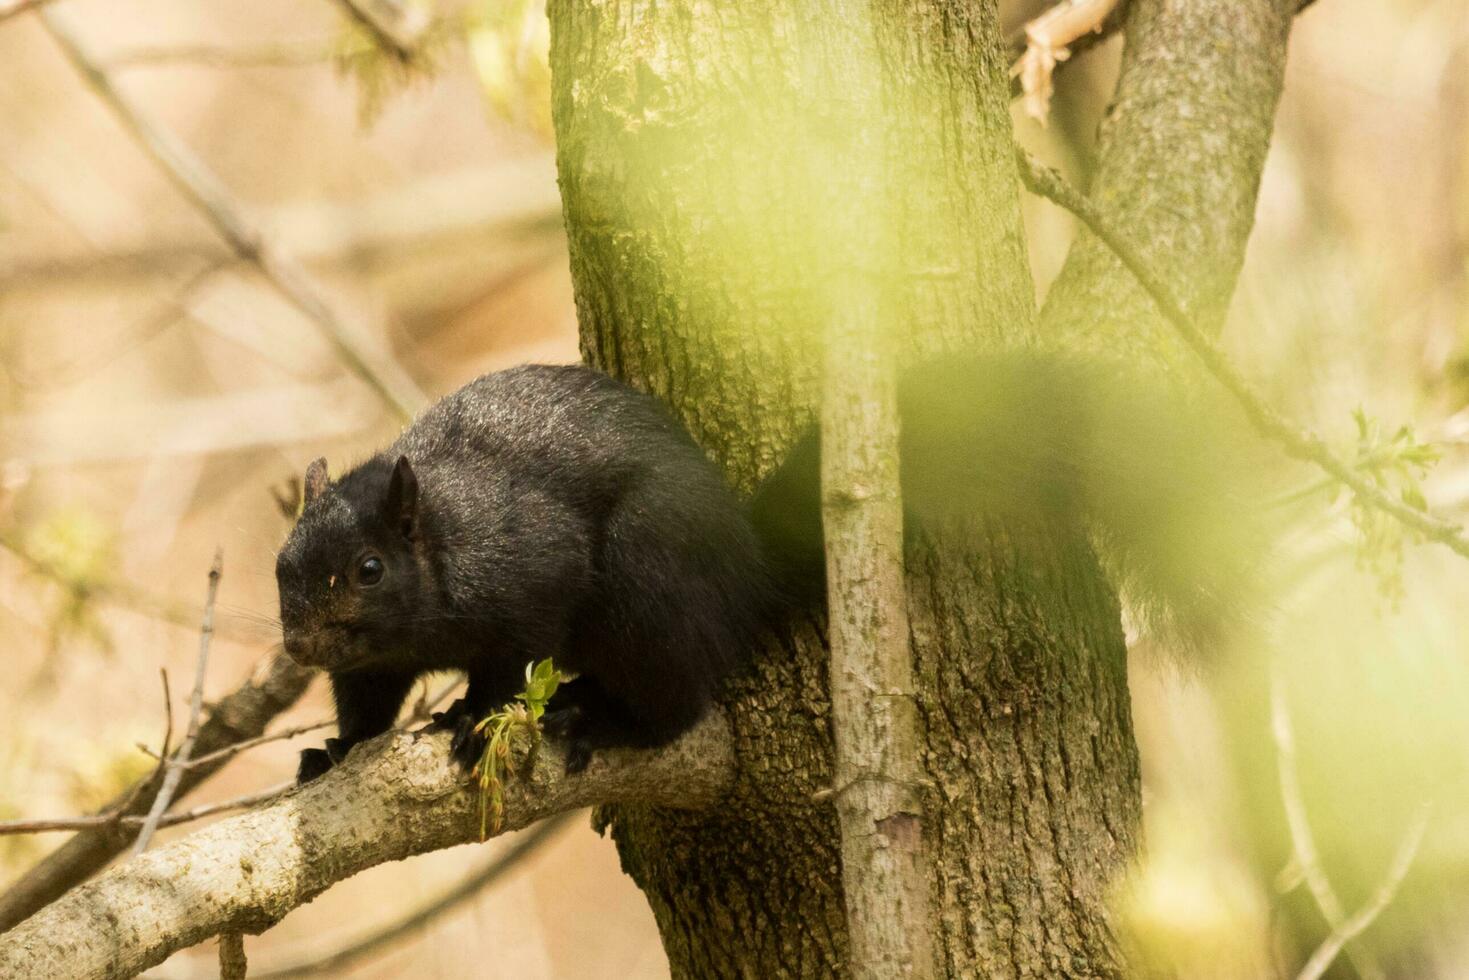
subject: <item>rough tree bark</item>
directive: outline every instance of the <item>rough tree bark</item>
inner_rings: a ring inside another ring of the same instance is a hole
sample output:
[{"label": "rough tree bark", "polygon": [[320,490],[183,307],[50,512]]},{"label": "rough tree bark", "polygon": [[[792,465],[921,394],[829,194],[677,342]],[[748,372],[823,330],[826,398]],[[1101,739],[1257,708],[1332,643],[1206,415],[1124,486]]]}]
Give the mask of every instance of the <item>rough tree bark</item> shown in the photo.
[{"label": "rough tree bark", "polygon": [[[1283,82],[1288,34],[1301,0],[1253,0],[1225,3],[1202,0],[1137,0],[1127,5],[1124,27],[1127,38],[1117,92],[1099,135],[1099,167],[1089,196],[1106,208],[1113,227],[1139,246],[1153,269],[1163,275],[1204,331],[1214,337],[1222,327],[1254,221],[1257,194]],[[1079,235],[1042,311],[1047,331],[1075,343],[1087,343],[1180,367],[1193,361],[1146,295],[1103,243],[1084,230]]]},{"label": "rough tree bark", "polygon": [[[812,210],[828,175],[848,162],[824,154],[834,113],[824,100],[845,58],[868,58],[879,74],[884,136],[874,199],[845,205],[868,208],[885,226],[883,246],[871,259],[909,360],[955,346],[1025,342],[1033,334],[1032,286],[1023,254],[1003,52],[991,2],[873,4],[867,21],[837,16],[840,5],[753,0],[713,8],[688,2],[557,3],[550,4],[558,158],[584,351],[589,362],[662,397],[742,487],[752,487],[806,422],[818,388],[824,287],[842,250],[820,236],[834,226]],[[979,534],[946,533],[911,549],[908,583],[926,775],[935,785],[925,822],[935,867],[930,898],[941,969],[951,976],[1115,976],[1121,972],[1105,913],[1107,891],[1138,846],[1139,792],[1118,607],[1084,543],[1063,531],[1041,539],[990,526]],[[712,813],[689,814],[631,805],[605,810],[625,864],[653,904],[675,976],[841,976],[847,949],[836,823],[830,803],[811,802],[832,776],[822,624],[805,622],[735,685],[729,704],[739,767],[733,801]]]},{"label": "rough tree bark", "polygon": [[[819,212],[841,140],[828,105],[845,58],[872,58],[884,129],[873,194],[851,204],[881,218],[882,244],[863,274],[879,282],[907,363],[961,345],[1029,343],[1039,334],[1078,337],[1098,318],[1120,344],[1133,318],[1110,313],[1138,299],[1126,272],[1083,238],[1037,327],[1023,254],[1002,55],[992,0],[889,0],[854,22],[837,3],[552,0],[559,165],[587,360],[662,396],[742,488],[752,488],[809,420],[818,390],[826,290],[847,271]],[[1138,846],[1139,797],[1118,606],[1083,541],[1067,529],[1021,531],[995,525],[924,530],[910,546],[907,585],[925,774],[933,785],[924,823],[935,865],[929,901],[941,969],[952,976],[1117,976],[1123,971],[1106,916],[1106,893]],[[553,755],[506,798],[508,827],[598,801],[628,869],[650,898],[675,976],[840,976],[847,946],[834,810],[816,798],[832,775],[823,623],[799,621],[732,686],[726,710],[662,753],[611,753],[580,778],[564,780]],[[445,760],[445,738],[393,734],[357,750],[347,764],[301,792],[122,864],[0,937],[0,974],[121,976],[220,931],[259,929],[357,869],[470,839],[478,828],[473,798]],[[1243,250],[1284,58],[1287,0],[1133,0],[1122,91],[1105,135],[1097,194],[1200,312],[1222,310]]]},{"label": "rough tree bark", "polygon": [[[174,952],[225,932],[261,932],[338,881],[372,866],[476,840],[480,829],[479,795],[447,753],[449,734],[392,732],[354,750],[342,766],[267,806],[221,821],[180,840],[144,853],[70,892],[0,937],[0,977],[108,980],[135,976]],[[649,799],[670,806],[713,806],[727,791],[732,769],[727,725],[716,711],[673,745],[658,752],[603,752],[577,777],[564,775],[565,756],[546,744],[505,787],[505,832],[558,814],[608,800]]]}]

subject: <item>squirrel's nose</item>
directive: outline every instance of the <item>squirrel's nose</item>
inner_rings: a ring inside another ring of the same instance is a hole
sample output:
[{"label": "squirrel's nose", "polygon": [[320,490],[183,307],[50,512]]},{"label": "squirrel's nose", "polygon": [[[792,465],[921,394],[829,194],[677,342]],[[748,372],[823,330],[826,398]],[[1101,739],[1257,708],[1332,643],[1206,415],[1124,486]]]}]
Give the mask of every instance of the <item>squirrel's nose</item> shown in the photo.
[{"label": "squirrel's nose", "polygon": [[284,651],[300,666],[314,666],[314,660],[315,644],[301,634],[287,632],[283,638]]}]

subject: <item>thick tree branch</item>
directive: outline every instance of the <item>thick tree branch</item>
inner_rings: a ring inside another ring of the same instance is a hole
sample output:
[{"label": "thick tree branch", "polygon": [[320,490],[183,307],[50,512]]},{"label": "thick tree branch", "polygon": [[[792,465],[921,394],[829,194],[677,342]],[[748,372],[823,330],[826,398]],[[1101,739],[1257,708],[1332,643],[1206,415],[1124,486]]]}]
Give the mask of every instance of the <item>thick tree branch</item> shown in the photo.
[{"label": "thick tree branch", "polygon": [[1252,426],[1264,437],[1278,444],[1292,458],[1312,463],[1337,482],[1351,490],[1363,504],[1388,514],[1410,529],[1464,557],[1469,557],[1469,541],[1462,529],[1392,497],[1353,466],[1337,458],[1320,436],[1292,425],[1272,407],[1185,310],[1171,287],[1149,264],[1138,247],[1116,229],[1089,200],[1064,182],[1058,174],[1038,163],[1022,150],[1017,152],[1021,178],[1030,190],[1051,200],[1073,213],[1118,259],[1135,278],[1177,334],[1211,374],[1240,405]]},{"label": "thick tree branch", "polygon": [[[5,932],[102,868],[134,840],[141,822],[108,818],[83,831],[40,862],[0,896],[0,933]],[[314,674],[277,652],[239,688],[214,704],[195,741],[195,751],[202,756],[259,735],[278,714],[295,704]],[[102,813],[134,818],[148,811],[161,785],[163,772],[156,771],[103,808]],[[228,756],[219,756],[215,762],[185,769],[178,785],[177,796],[183,796],[208,778],[228,761]],[[166,816],[162,822],[166,825],[172,821]]]},{"label": "thick tree branch", "polygon": [[[1110,11],[1097,30],[1081,35],[1068,45],[1071,59],[1109,41],[1123,27],[1123,17],[1129,3],[1124,0]],[[1010,32],[1007,41],[1012,63],[1025,55],[1028,44],[1026,29],[1029,22]],[[1030,20],[1043,16],[1050,10],[1068,5],[1073,0],[1061,0],[1032,16]],[[1296,0],[1296,10],[1298,14],[1314,4],[1317,0]],[[1012,96],[1017,97],[1022,94],[1018,77],[1012,85]]]},{"label": "thick tree branch", "polygon": [[[1217,335],[1233,292],[1253,222],[1257,194],[1283,81],[1288,35],[1299,0],[1238,0],[1228,3],[1202,3],[1191,0],[1129,0],[1123,26],[1128,36],[1117,91],[1100,135],[1098,170],[1090,192],[1093,200],[1104,202],[1109,224],[1140,249],[1143,260],[1173,287],[1180,304],[1208,336]],[[1080,233],[1043,309],[1043,329],[1069,343],[1171,364],[1183,354],[1151,302],[1110,248],[1088,231]]]},{"label": "thick tree branch", "polygon": [[[0,976],[130,977],[162,961],[174,952],[224,932],[260,932],[339,881],[378,864],[479,839],[478,799],[472,785],[448,759],[449,734],[392,732],[354,750],[345,763],[314,782],[262,808],[221,821],[183,839],[140,855],[79,887],[0,938]],[[723,715],[715,711],[677,743],[653,752],[618,751],[599,754],[581,775],[565,776],[563,755],[545,743],[523,775],[506,783],[504,830],[516,830],[563,811],[610,802],[635,802],[679,809],[716,806],[735,778],[732,738]]]},{"label": "thick tree branch", "polygon": [[567,811],[544,820],[516,841],[512,847],[444,893],[363,937],[328,953],[301,960],[291,965],[254,972],[254,980],[282,980],[286,978],[315,977],[334,974],[362,960],[377,955],[385,949],[421,930],[434,920],[460,906],[512,869],[550,840],[575,818],[576,811]]}]

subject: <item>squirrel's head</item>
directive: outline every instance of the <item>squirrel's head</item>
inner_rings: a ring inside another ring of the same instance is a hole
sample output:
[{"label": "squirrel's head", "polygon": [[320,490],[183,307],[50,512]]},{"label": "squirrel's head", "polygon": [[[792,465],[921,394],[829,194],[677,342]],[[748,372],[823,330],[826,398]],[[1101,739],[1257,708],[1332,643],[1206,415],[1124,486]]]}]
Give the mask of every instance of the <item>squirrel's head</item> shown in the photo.
[{"label": "squirrel's head", "polygon": [[410,645],[424,614],[420,604],[424,591],[418,554],[420,533],[418,481],[408,458],[401,456],[394,462],[378,456],[332,483],[323,458],[313,462],[306,471],[303,511],[278,555],[276,568],[285,651],[299,664],[331,670],[348,670],[390,659]]}]

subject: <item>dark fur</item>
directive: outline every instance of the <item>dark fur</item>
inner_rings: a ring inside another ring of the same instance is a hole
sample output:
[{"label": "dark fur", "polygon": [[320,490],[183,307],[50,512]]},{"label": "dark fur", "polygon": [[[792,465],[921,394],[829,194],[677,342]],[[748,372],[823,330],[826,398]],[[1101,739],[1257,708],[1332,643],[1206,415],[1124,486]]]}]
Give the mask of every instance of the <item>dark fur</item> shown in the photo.
[{"label": "dark fur", "polygon": [[[389,448],[331,483],[320,460],[306,474],[307,505],[279,556],[278,572],[286,647],[299,661],[330,670],[341,732],[325,749],[302,753],[301,780],[329,769],[354,744],[389,729],[416,677],[430,671],[461,670],[470,678],[466,696],[438,720],[455,729],[454,752],[465,763],[478,756],[473,723],[520,691],[527,663],[548,657],[578,678],[562,688],[545,721],[570,741],[568,768],[579,769],[599,747],[663,745],[694,725],[776,610],[820,602],[824,569],[819,497],[819,441],[811,431],[758,491],[749,512],[689,436],[653,398],[586,368],[527,366],[485,376],[434,404]],[[949,359],[906,376],[901,387],[903,496],[911,522],[986,514],[1010,522],[1072,522],[1090,529],[1104,563],[1137,609],[1180,646],[1209,647],[1254,575],[1248,496],[1241,493],[1243,466],[1225,430],[1148,379],[1096,361],[1050,354],[1011,352]],[[362,588],[353,575],[369,552],[386,566],[381,583]]]},{"label": "dark fur", "polygon": [[[279,556],[277,569],[287,650],[300,661],[330,670],[341,735],[302,757],[302,780],[324,772],[354,744],[389,729],[416,676],[432,671],[461,670],[470,678],[466,695],[440,722],[456,728],[456,751],[466,762],[476,753],[471,724],[521,690],[526,663],[547,657],[578,678],[562,689],[547,720],[571,741],[571,768],[583,766],[592,750],[613,745],[650,746],[665,743],[692,726],[751,646],[772,594],[758,544],[741,505],[711,462],[654,399],[583,367],[526,366],[484,376],[429,408],[392,446],[313,494]],[[380,584],[357,586],[353,573],[369,551],[386,565]]]}]

